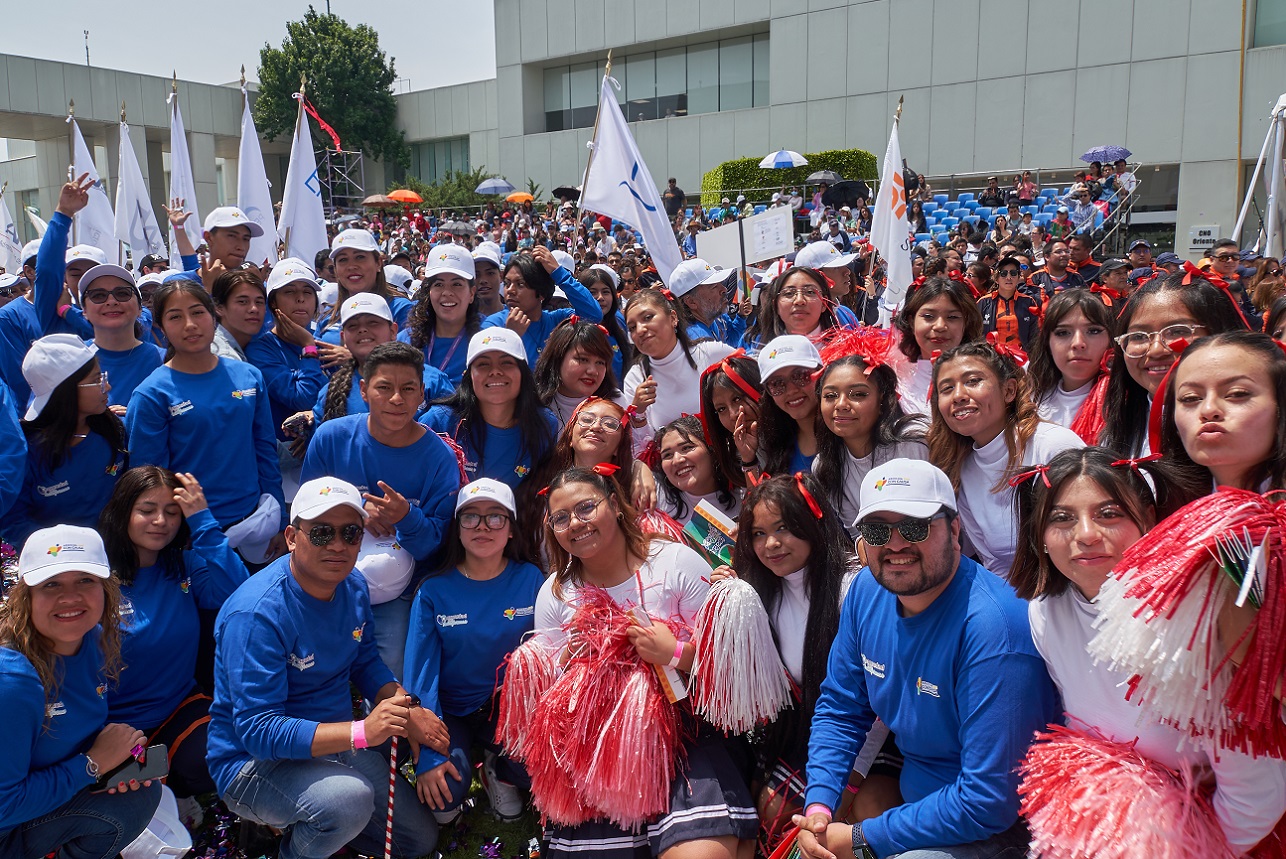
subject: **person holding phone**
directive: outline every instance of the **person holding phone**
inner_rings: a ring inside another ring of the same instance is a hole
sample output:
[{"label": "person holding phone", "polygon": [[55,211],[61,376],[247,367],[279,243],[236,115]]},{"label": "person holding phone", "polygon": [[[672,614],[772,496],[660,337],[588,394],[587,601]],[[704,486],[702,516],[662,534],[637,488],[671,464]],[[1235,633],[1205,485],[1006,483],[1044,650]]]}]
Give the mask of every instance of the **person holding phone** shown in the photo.
[{"label": "person holding phone", "polygon": [[107,724],[106,689],[120,672],[119,588],[113,579],[102,540],[93,529],[62,525],[33,532],[19,559],[18,576],[0,620],[0,699],[6,703],[1,717],[8,749],[0,758],[0,856],[39,859],[52,852],[78,859],[111,859],[134,840],[150,822],[160,800],[160,784],[132,781],[103,785],[100,778],[143,752],[148,741],[143,732],[124,724]]}]

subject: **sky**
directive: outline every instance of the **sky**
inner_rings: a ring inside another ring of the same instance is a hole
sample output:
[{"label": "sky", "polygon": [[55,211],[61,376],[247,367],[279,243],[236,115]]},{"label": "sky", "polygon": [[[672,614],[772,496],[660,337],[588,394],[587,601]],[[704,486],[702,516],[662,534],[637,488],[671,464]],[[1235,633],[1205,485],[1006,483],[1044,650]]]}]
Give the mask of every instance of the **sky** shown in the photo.
[{"label": "sky", "polygon": [[[60,0],[29,5],[25,13],[6,16],[4,53],[77,63],[85,63],[85,29],[89,30],[90,63],[94,66],[169,77],[176,70],[180,79],[215,84],[237,81],[243,62],[249,79],[257,79],[259,50],[266,42],[277,48],[285,37],[285,21],[302,19],[309,5],[308,0],[220,0],[216,3],[163,3],[156,0]],[[353,25],[366,23],[378,31],[381,49],[393,59],[398,79],[396,91],[418,90],[495,77],[494,4],[488,0],[405,2],[372,2],[368,0],[330,0],[330,11]],[[171,17],[180,9],[187,31],[176,42],[171,36],[179,22]],[[314,0],[313,5],[324,13],[327,0]]]}]

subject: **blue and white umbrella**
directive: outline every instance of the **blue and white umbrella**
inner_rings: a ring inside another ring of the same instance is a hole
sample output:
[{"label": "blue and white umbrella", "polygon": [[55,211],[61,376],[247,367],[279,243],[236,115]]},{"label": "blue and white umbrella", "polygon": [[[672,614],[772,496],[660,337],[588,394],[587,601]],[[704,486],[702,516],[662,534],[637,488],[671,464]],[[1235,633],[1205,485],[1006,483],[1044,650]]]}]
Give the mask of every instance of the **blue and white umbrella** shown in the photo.
[{"label": "blue and white umbrella", "polygon": [[782,149],[768,155],[759,163],[759,167],[765,169],[784,169],[808,165],[807,159],[797,152],[790,150]]},{"label": "blue and white umbrella", "polygon": [[1083,162],[1090,163],[1097,161],[1104,164],[1109,164],[1119,160],[1128,159],[1132,155],[1131,151],[1122,146],[1116,145],[1106,145],[1091,148],[1080,157]]},{"label": "blue and white umbrella", "polygon": [[516,190],[513,185],[503,178],[498,177],[485,180],[475,189],[475,193],[483,195],[506,195]]}]

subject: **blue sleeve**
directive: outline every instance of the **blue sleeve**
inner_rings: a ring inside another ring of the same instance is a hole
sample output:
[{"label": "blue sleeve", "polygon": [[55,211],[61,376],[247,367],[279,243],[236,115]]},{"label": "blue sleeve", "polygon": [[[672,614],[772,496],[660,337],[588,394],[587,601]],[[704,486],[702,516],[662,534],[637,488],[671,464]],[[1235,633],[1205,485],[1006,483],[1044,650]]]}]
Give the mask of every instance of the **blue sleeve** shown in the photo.
[{"label": "blue sleeve", "polygon": [[169,434],[169,415],[165,407],[146,395],[144,386],[139,386],[130,397],[125,420],[130,446],[130,466],[155,465],[164,468],[171,468],[168,440]]},{"label": "blue sleeve", "polygon": [[440,405],[429,408],[417,421],[437,433],[453,436],[455,427],[452,422],[452,411],[448,406]]},{"label": "blue sleeve", "polygon": [[57,302],[63,290],[66,265],[67,239],[72,222],[70,217],[56,211],[50,219],[37,254],[37,273],[33,289],[33,298],[40,330],[44,334],[53,332],[57,320]]},{"label": "blue sleeve", "polygon": [[597,323],[602,321],[602,310],[596,299],[592,295],[573,275],[564,268],[560,266],[551,273],[551,277],[556,285],[562,288],[575,311],[581,318],[587,321]]},{"label": "blue sleeve", "polygon": [[258,760],[311,759],[313,741],[319,722],[285,716],[284,706],[289,694],[287,674],[282,669],[286,648],[276,628],[263,617],[242,610],[224,615],[219,647],[230,670],[227,680],[233,732],[250,756]]},{"label": "blue sleeve", "polygon": [[454,393],[455,387],[448,376],[438,368],[426,364],[423,376],[425,385],[425,393],[426,403],[449,396]]},{"label": "blue sleeve", "polygon": [[426,468],[425,494],[419,506],[412,505],[405,516],[395,524],[398,540],[416,560],[423,560],[439,549],[448,524],[452,518],[459,485],[459,472],[456,457],[447,444],[434,433],[428,433],[425,440],[430,442],[433,460]]},{"label": "blue sleeve", "polygon": [[248,577],[248,572],[238,553],[230,546],[226,537],[207,507],[187,519],[191,534],[192,550],[184,553],[193,591],[199,606],[204,609],[218,611],[227,599]]},{"label": "blue sleeve", "polygon": [[8,387],[0,381],[0,516],[14,506],[23,492],[27,473],[27,458],[28,450],[25,436],[20,426],[17,404]]},{"label": "blue sleeve", "polygon": [[504,327],[507,321],[508,309],[497,312],[484,317],[481,324],[481,328],[500,327]]},{"label": "blue sleeve", "polygon": [[183,271],[197,271],[199,268],[199,260],[198,255],[194,254],[190,255],[181,255],[180,259]]},{"label": "blue sleeve", "polygon": [[259,388],[263,395],[257,397],[253,430],[257,465],[259,492],[270,494],[278,501],[282,509],[282,528],[286,524],[288,516],[288,507],[284,499],[277,449],[276,436],[269,398],[261,375],[252,367],[252,371],[259,376]]},{"label": "blue sleeve", "polygon": [[[397,682],[397,679],[380,657],[374,633],[363,636],[358,648],[358,652],[349,672],[350,680],[367,699],[373,701],[381,689],[389,683]],[[369,590],[364,579],[359,579],[360,587],[365,594],[364,604],[361,613],[366,629],[374,630],[375,624],[369,601]]]},{"label": "blue sleeve", "polygon": [[329,391],[329,381],[327,381],[319,391],[312,410],[314,420],[313,425],[314,429],[322,423],[325,408],[325,404]]},{"label": "blue sleeve", "polygon": [[[808,745],[806,806],[819,802],[831,810],[836,809],[856,756],[876,717],[869,703],[864,669],[860,660],[853,657],[861,652],[857,634],[860,628],[859,612],[861,584],[858,580],[850,589],[843,604],[839,629],[830,651],[827,673],[822,685],[812,721]],[[871,574],[864,569],[858,577]]]},{"label": "blue sleeve", "polygon": [[879,856],[896,854],[913,848],[967,843],[987,838],[1009,828],[1018,819],[1018,766],[1029,748],[1034,733],[1045,728],[1053,709],[1050,683],[1043,661],[1028,654],[1006,653],[979,660],[965,658],[956,685],[960,720],[961,772],[955,781],[919,801],[894,808],[863,824],[864,833]]},{"label": "blue sleeve", "polygon": [[312,407],[316,402],[321,387],[327,380],[318,360],[303,359],[299,368],[291,367],[273,334],[257,336],[246,345],[246,358],[262,373],[269,397],[288,409],[296,412]]},{"label": "blue sleeve", "polygon": [[[410,619],[403,674],[405,689],[420,698],[422,706],[441,717],[441,709],[438,691],[440,670],[441,643],[435,619],[436,612],[427,588],[421,587],[415,597]],[[418,776],[445,762],[446,757],[427,747],[422,747],[416,769]]]},{"label": "blue sleeve", "polygon": [[41,817],[63,805],[93,782],[85,770],[85,761],[77,755],[43,769],[30,770],[32,751],[44,726],[45,712],[45,694],[36,678],[9,674],[0,678],[0,696],[5,702],[3,721],[6,740],[6,753],[0,756],[0,832]]}]

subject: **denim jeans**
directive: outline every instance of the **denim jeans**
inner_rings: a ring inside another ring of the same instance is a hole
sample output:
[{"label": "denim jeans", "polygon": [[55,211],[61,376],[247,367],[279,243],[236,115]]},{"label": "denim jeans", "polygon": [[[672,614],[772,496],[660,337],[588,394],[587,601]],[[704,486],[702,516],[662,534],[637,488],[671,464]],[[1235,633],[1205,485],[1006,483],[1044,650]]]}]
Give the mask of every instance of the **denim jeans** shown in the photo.
[{"label": "denim jeans", "polygon": [[[386,821],[389,771],[387,747],[305,760],[248,761],[222,797],[231,812],[243,818],[287,831],[280,846],[280,859],[324,859],[348,845],[367,855],[382,855]],[[410,859],[433,853],[437,839],[437,824],[428,808],[420,802],[414,787],[399,775],[396,779],[394,802],[393,856]]]},{"label": "denim jeans", "polygon": [[60,859],[115,859],[118,853],[136,839],[152,819],[160,798],[160,785],[157,781],[149,787],[118,794],[92,793],[87,789],[81,791],[64,805],[41,817],[22,824],[6,833],[0,833],[0,856],[22,859],[39,859],[56,850]]},{"label": "denim jeans", "polygon": [[452,796],[444,810],[451,810],[459,806],[467,795],[470,788],[473,772],[472,762],[469,758],[469,752],[475,743],[481,744],[485,750],[496,754],[496,773],[501,780],[523,789],[530,789],[530,778],[521,764],[502,753],[501,747],[495,743],[496,721],[492,716],[497,702],[493,699],[476,711],[465,716],[442,715],[450,734],[450,759],[463,778],[459,783],[448,775],[445,780]]},{"label": "denim jeans", "polygon": [[962,845],[917,849],[891,855],[884,859],[1021,859],[1026,856],[1030,838],[1025,822],[1021,819],[1006,831],[986,839]]},{"label": "denim jeans", "polygon": [[374,634],[377,647],[381,659],[397,679],[404,676],[404,662],[411,610],[411,595],[403,595],[394,599],[371,607],[374,623]]}]

